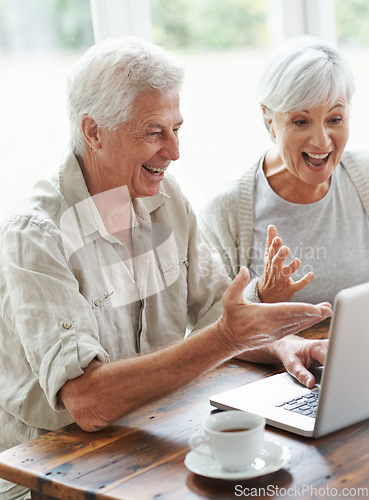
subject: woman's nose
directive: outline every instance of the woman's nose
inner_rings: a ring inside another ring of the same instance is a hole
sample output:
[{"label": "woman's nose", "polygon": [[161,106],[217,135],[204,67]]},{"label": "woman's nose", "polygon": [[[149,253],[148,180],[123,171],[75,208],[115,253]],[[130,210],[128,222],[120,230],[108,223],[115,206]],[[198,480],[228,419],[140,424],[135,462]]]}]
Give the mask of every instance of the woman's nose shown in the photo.
[{"label": "woman's nose", "polygon": [[314,127],[311,141],[312,145],[318,149],[323,152],[326,152],[327,148],[329,147],[331,143],[331,139],[328,131],[325,125],[320,125],[315,127]]}]

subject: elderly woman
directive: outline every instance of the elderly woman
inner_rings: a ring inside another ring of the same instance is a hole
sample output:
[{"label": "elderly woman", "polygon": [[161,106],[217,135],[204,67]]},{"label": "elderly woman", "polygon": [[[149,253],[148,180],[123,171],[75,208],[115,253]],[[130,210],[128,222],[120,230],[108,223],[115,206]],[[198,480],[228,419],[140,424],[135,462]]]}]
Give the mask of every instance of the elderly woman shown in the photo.
[{"label": "elderly woman", "polygon": [[[349,134],[349,114],[354,85],[351,70],[339,52],[319,39],[305,37],[282,44],[274,54],[261,79],[258,96],[265,124],[274,143],[270,149],[236,181],[211,200],[201,213],[202,226],[223,257],[229,276],[233,277],[242,265],[249,266],[253,279],[246,290],[248,298],[255,301],[272,302],[287,300],[308,301],[333,300],[338,290],[369,280],[369,154],[344,152]],[[276,227],[288,246],[283,246]],[[289,252],[293,260],[286,266]]]}]

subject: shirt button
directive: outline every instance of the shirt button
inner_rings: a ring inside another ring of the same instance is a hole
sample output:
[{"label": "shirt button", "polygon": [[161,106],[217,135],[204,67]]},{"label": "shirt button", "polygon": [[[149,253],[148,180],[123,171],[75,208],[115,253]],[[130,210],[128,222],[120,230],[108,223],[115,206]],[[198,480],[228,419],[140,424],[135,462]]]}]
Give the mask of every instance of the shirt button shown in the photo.
[{"label": "shirt button", "polygon": [[99,307],[101,303],[100,304],[100,300],[96,299],[94,302],[94,305],[97,307]]},{"label": "shirt button", "polygon": [[63,327],[66,329],[70,329],[72,327],[72,323],[68,321],[66,321],[63,323]]}]

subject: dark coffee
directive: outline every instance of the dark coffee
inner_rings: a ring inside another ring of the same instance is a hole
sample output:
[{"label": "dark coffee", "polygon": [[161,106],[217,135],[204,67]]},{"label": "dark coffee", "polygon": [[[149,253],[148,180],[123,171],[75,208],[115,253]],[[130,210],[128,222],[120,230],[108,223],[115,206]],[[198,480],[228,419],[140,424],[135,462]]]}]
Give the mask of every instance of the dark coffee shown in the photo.
[{"label": "dark coffee", "polygon": [[225,429],[221,431],[223,432],[239,432],[246,431],[250,430],[250,428],[246,428],[245,427],[241,428],[235,428]]}]

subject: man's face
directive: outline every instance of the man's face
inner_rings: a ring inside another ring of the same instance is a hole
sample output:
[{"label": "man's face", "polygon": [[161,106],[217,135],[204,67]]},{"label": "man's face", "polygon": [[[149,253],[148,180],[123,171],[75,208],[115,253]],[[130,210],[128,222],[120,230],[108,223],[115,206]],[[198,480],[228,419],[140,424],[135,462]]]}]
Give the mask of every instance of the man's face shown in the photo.
[{"label": "man's face", "polygon": [[130,121],[116,130],[99,129],[100,147],[95,153],[93,170],[88,173],[93,181],[94,188],[100,192],[126,185],[131,198],[145,197],[155,195],[159,190],[161,181],[164,177],[164,173],[171,162],[179,158],[179,149],[178,132],[183,120],[179,108],[179,96],[177,92],[173,91],[163,94],[156,91],[151,91],[140,94],[133,103],[134,115]]}]

